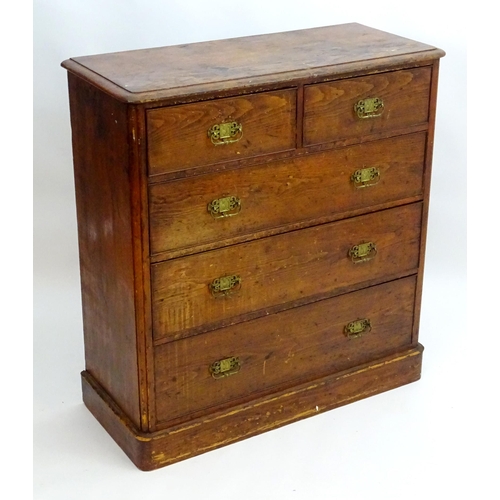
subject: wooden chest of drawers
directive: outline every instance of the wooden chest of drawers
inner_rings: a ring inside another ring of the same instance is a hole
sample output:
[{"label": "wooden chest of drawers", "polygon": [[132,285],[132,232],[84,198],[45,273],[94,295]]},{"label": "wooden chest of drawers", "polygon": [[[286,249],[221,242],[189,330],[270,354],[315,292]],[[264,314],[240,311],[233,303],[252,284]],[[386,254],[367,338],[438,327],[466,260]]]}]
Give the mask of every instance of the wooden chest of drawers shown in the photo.
[{"label": "wooden chest of drawers", "polygon": [[62,64],[68,70],[80,254],[86,369],[82,374],[84,403],[138,467],[147,471],[419,379],[423,347],[417,344],[439,60],[445,54],[439,49],[356,24],[349,24],[301,31],[70,59]]}]

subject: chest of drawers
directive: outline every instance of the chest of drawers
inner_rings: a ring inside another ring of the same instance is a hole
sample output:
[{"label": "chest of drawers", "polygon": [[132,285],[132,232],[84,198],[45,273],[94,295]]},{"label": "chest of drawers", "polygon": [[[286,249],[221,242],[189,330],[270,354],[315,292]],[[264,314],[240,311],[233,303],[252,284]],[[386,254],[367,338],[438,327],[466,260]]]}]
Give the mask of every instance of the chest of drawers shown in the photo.
[{"label": "chest of drawers", "polygon": [[68,71],[78,225],[86,366],[82,374],[84,403],[138,467],[148,471],[413,381],[420,377],[422,350],[418,335],[439,59],[445,54],[436,48],[354,23],[301,31],[69,59],[62,64]]}]

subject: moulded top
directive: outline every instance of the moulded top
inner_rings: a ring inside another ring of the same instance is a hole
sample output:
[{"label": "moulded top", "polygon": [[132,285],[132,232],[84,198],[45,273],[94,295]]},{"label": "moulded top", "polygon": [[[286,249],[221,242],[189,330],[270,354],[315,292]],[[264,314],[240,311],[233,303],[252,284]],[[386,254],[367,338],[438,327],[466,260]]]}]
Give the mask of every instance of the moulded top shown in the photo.
[{"label": "moulded top", "polygon": [[355,23],[278,33],[187,44],[72,58],[63,62],[62,66],[97,86],[122,101],[139,103],[168,98],[245,87],[252,87],[301,78],[320,77],[329,74],[333,75],[405,64],[418,63],[442,57],[445,52],[432,46],[401,37]]}]

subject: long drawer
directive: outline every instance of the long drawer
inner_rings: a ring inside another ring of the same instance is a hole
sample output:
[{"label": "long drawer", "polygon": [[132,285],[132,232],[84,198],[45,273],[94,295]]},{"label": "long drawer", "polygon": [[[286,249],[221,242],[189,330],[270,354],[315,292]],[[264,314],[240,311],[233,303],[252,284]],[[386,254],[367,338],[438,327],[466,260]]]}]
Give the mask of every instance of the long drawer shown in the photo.
[{"label": "long drawer", "polygon": [[292,159],[259,166],[153,185],[149,189],[151,254],[215,242],[222,242],[230,238],[321,217],[421,195],[426,133],[417,133]]},{"label": "long drawer", "polygon": [[381,281],[402,273],[413,271],[418,266],[422,205],[421,202],[305,229],[208,252],[166,261],[152,266],[153,333],[155,339],[174,339],[231,324],[248,313],[265,314],[266,309],[297,301],[308,300],[346,291],[353,285]]},{"label": "long drawer", "polygon": [[155,387],[157,419],[161,422],[185,416],[210,407],[216,407],[236,399],[249,397],[277,386],[292,385],[296,382],[343,370],[381,357],[410,344],[416,277],[405,278],[343,295],[197,336],[158,346],[155,351]]}]

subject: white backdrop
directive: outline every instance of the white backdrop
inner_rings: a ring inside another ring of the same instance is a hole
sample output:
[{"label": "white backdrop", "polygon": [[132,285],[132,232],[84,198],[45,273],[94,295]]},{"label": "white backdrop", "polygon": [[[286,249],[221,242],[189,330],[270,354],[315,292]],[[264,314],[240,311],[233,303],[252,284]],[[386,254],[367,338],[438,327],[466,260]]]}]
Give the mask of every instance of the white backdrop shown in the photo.
[{"label": "white backdrop", "polygon": [[[479,492],[489,483],[478,480],[489,466],[467,457],[475,452],[476,432],[486,432],[473,423],[479,421],[482,401],[465,390],[467,379],[463,365],[471,366],[470,358],[465,359],[466,191],[466,13],[448,12],[447,3],[425,0],[409,4],[390,0],[346,2],[307,0],[232,2],[133,0],[35,0],[34,5],[34,258],[34,322],[34,488],[36,500],[166,498],[311,499],[383,499],[445,498],[471,487],[479,498],[491,498]],[[443,48],[448,54],[441,62],[428,245],[420,338],[425,347],[423,375],[419,382],[151,473],[140,473],[82,405],[79,372],[84,369],[75,206],[66,73],[58,64],[69,57],[322,26],[347,22],[357,22]]]}]

